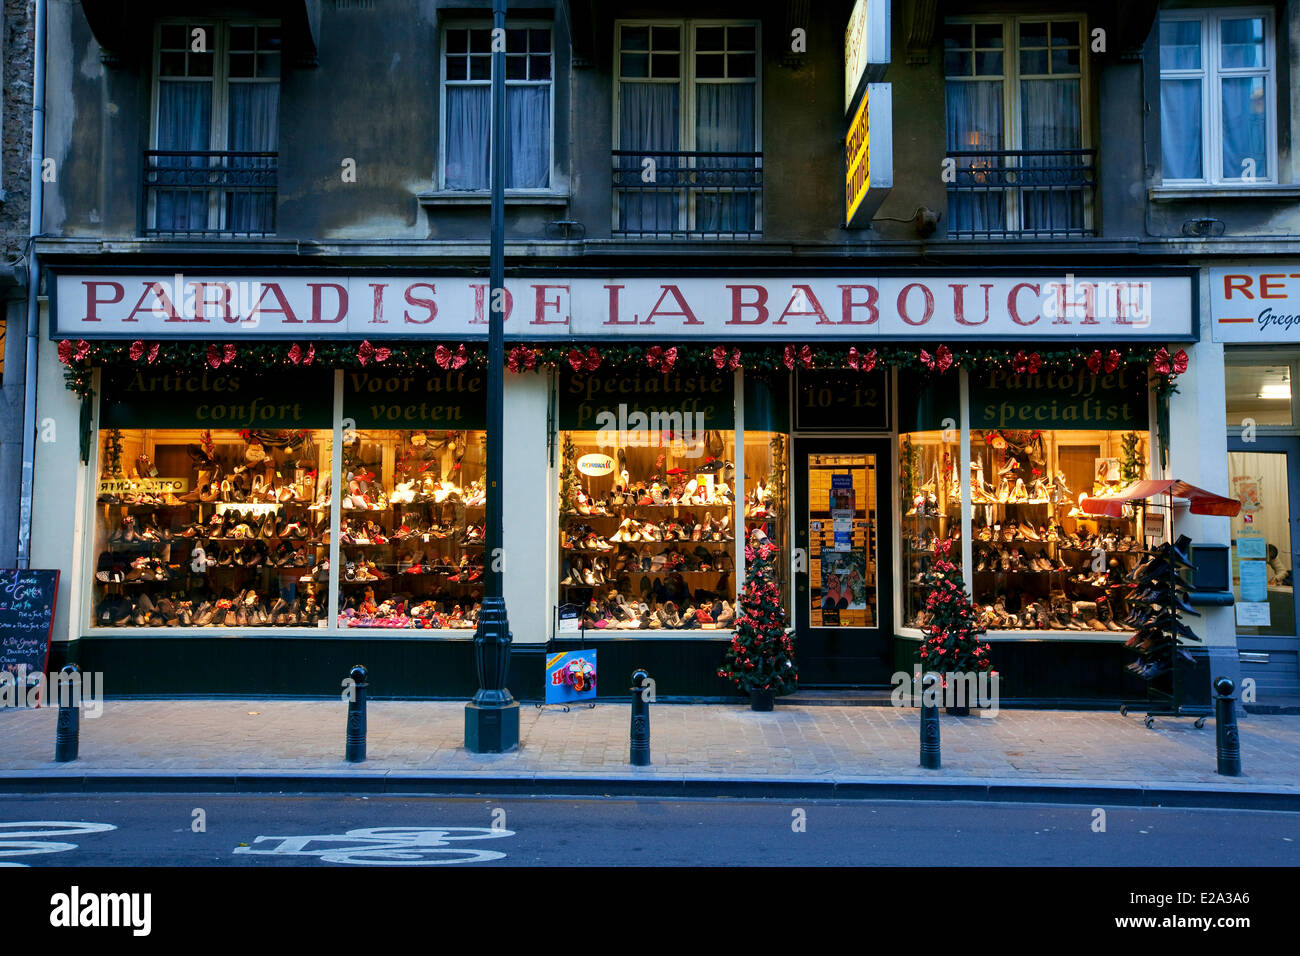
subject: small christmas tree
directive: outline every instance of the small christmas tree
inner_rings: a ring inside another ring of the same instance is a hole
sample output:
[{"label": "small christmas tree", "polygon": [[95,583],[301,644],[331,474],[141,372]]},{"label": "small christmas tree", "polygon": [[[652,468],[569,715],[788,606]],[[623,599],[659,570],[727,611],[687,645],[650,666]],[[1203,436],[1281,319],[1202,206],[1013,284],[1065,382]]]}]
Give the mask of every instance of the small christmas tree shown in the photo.
[{"label": "small christmas tree", "polygon": [[960,568],[951,561],[951,538],[936,543],[934,561],[922,579],[922,586],[926,594],[925,607],[930,619],[922,629],[925,634],[920,650],[921,665],[924,669],[944,673],[989,671],[993,665],[989,658],[990,645],[977,638],[986,631],[978,623],[975,609],[966,591]]},{"label": "small christmas tree", "polygon": [[566,432],[562,452],[562,465],[560,477],[560,493],[561,497],[560,524],[562,532],[568,529],[572,516],[578,514],[579,496],[582,492],[581,478],[576,465],[577,456],[576,447],[570,434]]},{"label": "small christmas tree", "polygon": [[1146,462],[1141,450],[1141,438],[1135,431],[1122,436],[1122,445],[1120,471],[1122,479],[1128,482],[1136,481],[1142,478],[1145,472]]},{"label": "small christmas tree", "polygon": [[740,600],[734,635],[717,675],[732,680],[742,692],[769,691],[777,695],[789,693],[796,689],[797,677],[792,641],[785,631],[786,617],[778,586],[773,579],[773,557],[779,549],[758,532],[753,539],[757,541],[745,547],[746,581]]}]

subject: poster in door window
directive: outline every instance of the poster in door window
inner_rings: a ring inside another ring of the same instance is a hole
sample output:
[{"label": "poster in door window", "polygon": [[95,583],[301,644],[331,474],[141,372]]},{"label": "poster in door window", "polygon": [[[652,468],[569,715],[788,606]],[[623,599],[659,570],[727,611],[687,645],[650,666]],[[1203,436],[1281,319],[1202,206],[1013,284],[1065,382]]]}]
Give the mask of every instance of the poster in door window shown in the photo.
[{"label": "poster in door window", "polygon": [[820,606],[823,612],[832,611],[862,611],[866,610],[865,556],[862,551],[841,552],[833,549],[822,548],[820,554]]}]

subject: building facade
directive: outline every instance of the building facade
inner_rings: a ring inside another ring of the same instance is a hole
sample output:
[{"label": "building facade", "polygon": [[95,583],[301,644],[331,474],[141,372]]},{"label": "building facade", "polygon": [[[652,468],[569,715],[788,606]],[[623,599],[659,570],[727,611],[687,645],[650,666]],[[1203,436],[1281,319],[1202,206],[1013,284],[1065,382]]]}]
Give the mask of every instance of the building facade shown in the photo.
[{"label": "building facade", "polygon": [[[927,613],[921,579],[948,540],[988,630],[1005,704],[1101,706],[1146,701],[1153,680],[1193,707],[1207,702],[1210,675],[1247,676],[1281,696],[1300,686],[1289,559],[1294,417],[1280,411],[1293,371],[1283,304],[1294,267],[1291,68],[1300,52],[1298,4],[1162,8],[1154,4],[677,4],[517,3],[494,38],[487,3],[328,2],[171,7],[62,1],[49,3],[47,154],[61,172],[45,190],[39,407],[70,440],[37,443],[32,565],[62,570],[54,658],[104,672],[109,694],[321,694],[362,660],[378,695],[463,697],[475,689],[472,641],[483,566],[501,561],[514,643],[509,685],[518,697],[540,697],[546,652],[594,646],[611,678],[644,665],[664,698],[726,699],[733,691],[718,675],[745,572],[745,543],[773,542],[804,685],[884,686],[914,665]],[[1146,547],[1186,534],[1194,544],[1199,640],[1142,676],[1132,671],[1126,580]],[[506,312],[504,554],[484,555],[485,338],[490,310]],[[507,99],[507,283],[488,285],[488,94],[494,41],[505,46]],[[1145,478],[1173,478],[1225,495],[1254,494],[1240,519],[1200,516],[1170,497],[1125,503],[1103,517],[1080,507]],[[1230,382],[1259,396],[1234,406]]]}]

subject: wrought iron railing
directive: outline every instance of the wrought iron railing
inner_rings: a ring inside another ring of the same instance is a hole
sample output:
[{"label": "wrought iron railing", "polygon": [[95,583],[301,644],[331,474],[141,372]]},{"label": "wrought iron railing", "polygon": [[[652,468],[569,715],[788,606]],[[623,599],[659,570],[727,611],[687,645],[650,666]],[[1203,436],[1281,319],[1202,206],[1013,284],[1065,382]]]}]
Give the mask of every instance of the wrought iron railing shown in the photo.
[{"label": "wrought iron railing", "polygon": [[1096,183],[1096,151],[1091,149],[948,151],[944,174],[948,195],[948,237],[953,238],[1077,238],[1095,235],[1093,203]]},{"label": "wrought iron railing", "polygon": [[149,150],[144,153],[142,231],[145,236],[270,236],[275,234],[278,174],[278,153],[253,151],[205,151]]},{"label": "wrought iron railing", "polygon": [[702,152],[634,150],[616,150],[612,152],[613,192],[613,235],[620,238],[757,239],[762,237],[762,206],[763,156],[761,152]]}]

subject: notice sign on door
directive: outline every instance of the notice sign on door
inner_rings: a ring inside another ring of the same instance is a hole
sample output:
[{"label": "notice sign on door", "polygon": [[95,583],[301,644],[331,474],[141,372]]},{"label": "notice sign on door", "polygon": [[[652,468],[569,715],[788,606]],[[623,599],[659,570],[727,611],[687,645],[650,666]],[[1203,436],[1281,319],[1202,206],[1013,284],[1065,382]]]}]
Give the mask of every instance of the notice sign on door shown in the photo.
[{"label": "notice sign on door", "polygon": [[829,508],[832,516],[833,550],[837,552],[849,552],[852,548],[853,517],[855,510],[855,497],[853,485],[853,476],[849,474],[832,474],[831,479],[831,486]]}]

